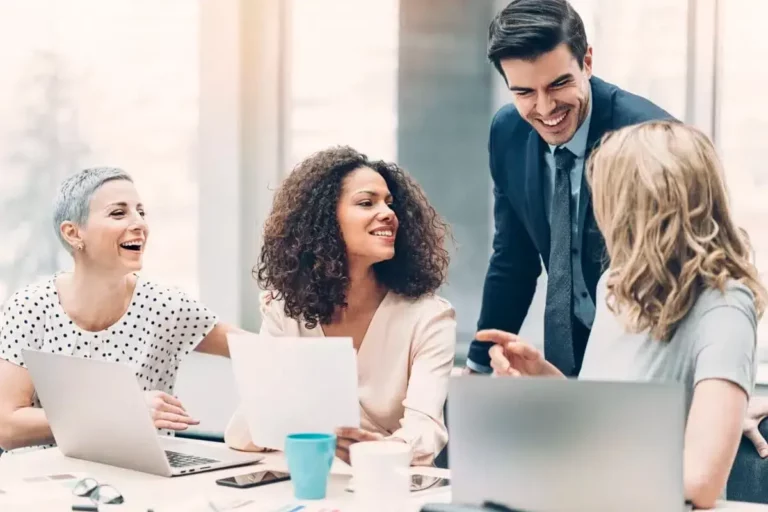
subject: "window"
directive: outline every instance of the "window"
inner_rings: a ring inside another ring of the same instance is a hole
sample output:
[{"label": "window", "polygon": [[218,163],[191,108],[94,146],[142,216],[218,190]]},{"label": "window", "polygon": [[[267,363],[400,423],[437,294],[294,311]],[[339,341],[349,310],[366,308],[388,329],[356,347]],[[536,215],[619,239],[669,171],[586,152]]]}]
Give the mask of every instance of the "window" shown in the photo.
[{"label": "window", "polygon": [[680,119],[684,119],[686,102],[686,78],[688,3],[684,1],[654,0],[569,0],[582,17],[594,55],[594,74],[631,92],[649,99]]},{"label": "window", "polygon": [[31,0],[0,4],[0,59],[4,64],[0,92],[0,227],[4,242],[0,250],[0,301],[30,282],[72,265],[59,244],[52,227],[52,198],[62,178],[89,166],[117,166],[131,173],[145,202],[152,232],[145,262],[146,274],[169,284],[178,285],[193,295],[197,293],[197,181],[194,166],[197,135],[198,56],[198,3],[194,1],[114,0],[107,2],[96,0]]},{"label": "window", "polygon": [[[763,57],[768,54],[768,41],[764,36],[764,20],[768,13],[768,4],[752,0],[728,0],[719,2],[719,36],[721,52],[718,61],[719,70],[718,77],[715,140],[722,158],[737,223],[748,232],[755,251],[757,265],[765,280],[765,273],[768,268],[768,167],[765,156],[765,147],[768,140],[768,107],[761,99],[759,88],[768,76]],[[763,346],[763,360],[768,359],[768,322],[763,319],[758,330],[758,338]]]},{"label": "window", "polygon": [[[392,160],[396,159],[398,36],[399,0],[378,0],[374,2],[361,2],[357,0],[325,0],[321,2],[294,0],[290,8],[289,77],[286,161],[292,166],[316,151],[335,145],[349,145],[373,158]],[[375,30],[370,24],[375,19]]]}]

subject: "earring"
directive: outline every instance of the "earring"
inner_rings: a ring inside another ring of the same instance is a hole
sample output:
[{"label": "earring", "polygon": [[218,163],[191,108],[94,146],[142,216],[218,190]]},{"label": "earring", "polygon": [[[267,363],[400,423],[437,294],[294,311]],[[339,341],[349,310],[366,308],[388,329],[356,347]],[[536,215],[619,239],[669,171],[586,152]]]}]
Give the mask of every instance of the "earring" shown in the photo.
[{"label": "earring", "polygon": [[78,243],[76,247],[77,250],[79,251],[83,251],[84,249],[84,244],[82,243]]}]

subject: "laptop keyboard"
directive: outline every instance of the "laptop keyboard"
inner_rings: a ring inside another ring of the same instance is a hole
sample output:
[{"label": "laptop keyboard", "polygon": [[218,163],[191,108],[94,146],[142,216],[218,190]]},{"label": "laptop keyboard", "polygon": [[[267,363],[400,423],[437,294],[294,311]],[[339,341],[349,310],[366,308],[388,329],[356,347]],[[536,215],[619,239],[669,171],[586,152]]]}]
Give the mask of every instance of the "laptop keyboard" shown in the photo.
[{"label": "laptop keyboard", "polygon": [[180,468],[220,462],[216,460],[180,453],[168,450],[164,450],[171,467]]}]

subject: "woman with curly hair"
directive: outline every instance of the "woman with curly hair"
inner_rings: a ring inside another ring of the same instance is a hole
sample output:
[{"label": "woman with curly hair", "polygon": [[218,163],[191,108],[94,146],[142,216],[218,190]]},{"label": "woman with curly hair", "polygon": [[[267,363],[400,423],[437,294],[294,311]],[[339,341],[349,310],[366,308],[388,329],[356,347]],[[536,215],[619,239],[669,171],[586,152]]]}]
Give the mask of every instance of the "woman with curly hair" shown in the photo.
[{"label": "woman with curly hair", "polygon": [[[722,168],[712,143],[697,129],[670,121],[656,121],[625,128],[607,136],[589,162],[588,177],[591,187],[596,221],[605,239],[610,263],[598,286],[596,318],[586,351],[579,379],[648,380],[683,383],[687,418],[684,447],[684,478],[686,498],[697,508],[711,508],[724,489],[742,435],[742,424],[755,381],[756,327],[765,307],[766,291],[751,260],[748,239],[732,220]],[[484,332],[477,338],[498,343],[492,349],[492,366],[498,375],[527,375],[563,377],[536,349],[508,333]]]},{"label": "woman with curly hair", "polygon": [[[395,164],[372,160],[348,147],[337,147],[311,155],[294,169],[275,195],[271,213],[265,224],[261,255],[256,274],[261,287],[266,290],[261,299],[262,332],[277,337],[351,337],[357,354],[362,428],[342,428],[338,433],[337,456],[348,462],[350,446],[358,441],[391,440],[411,445],[414,464],[429,465],[448,441],[443,412],[455,351],[456,327],[454,310],[448,302],[434,294],[445,280],[449,259],[444,243],[449,229],[427,199],[419,185]],[[224,438],[235,449],[254,450],[243,415],[239,410],[232,418]]]}]

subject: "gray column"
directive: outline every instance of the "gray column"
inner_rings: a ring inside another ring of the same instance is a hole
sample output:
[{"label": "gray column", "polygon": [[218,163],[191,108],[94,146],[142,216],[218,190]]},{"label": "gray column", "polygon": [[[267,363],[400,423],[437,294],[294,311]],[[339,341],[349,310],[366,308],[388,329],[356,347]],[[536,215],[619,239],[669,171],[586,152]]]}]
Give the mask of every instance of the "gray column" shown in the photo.
[{"label": "gray column", "polygon": [[[487,139],[493,104],[492,77],[493,68],[485,59],[487,28],[494,11],[493,0],[407,0],[400,3],[400,19],[398,85],[398,162],[416,177],[437,209],[452,225],[459,249],[454,252],[448,285],[442,290],[442,295],[452,302],[458,313],[460,343],[468,341],[474,332],[479,311],[484,277],[490,252],[490,176],[487,161]],[[457,355],[463,357],[466,350],[461,346]]]}]

